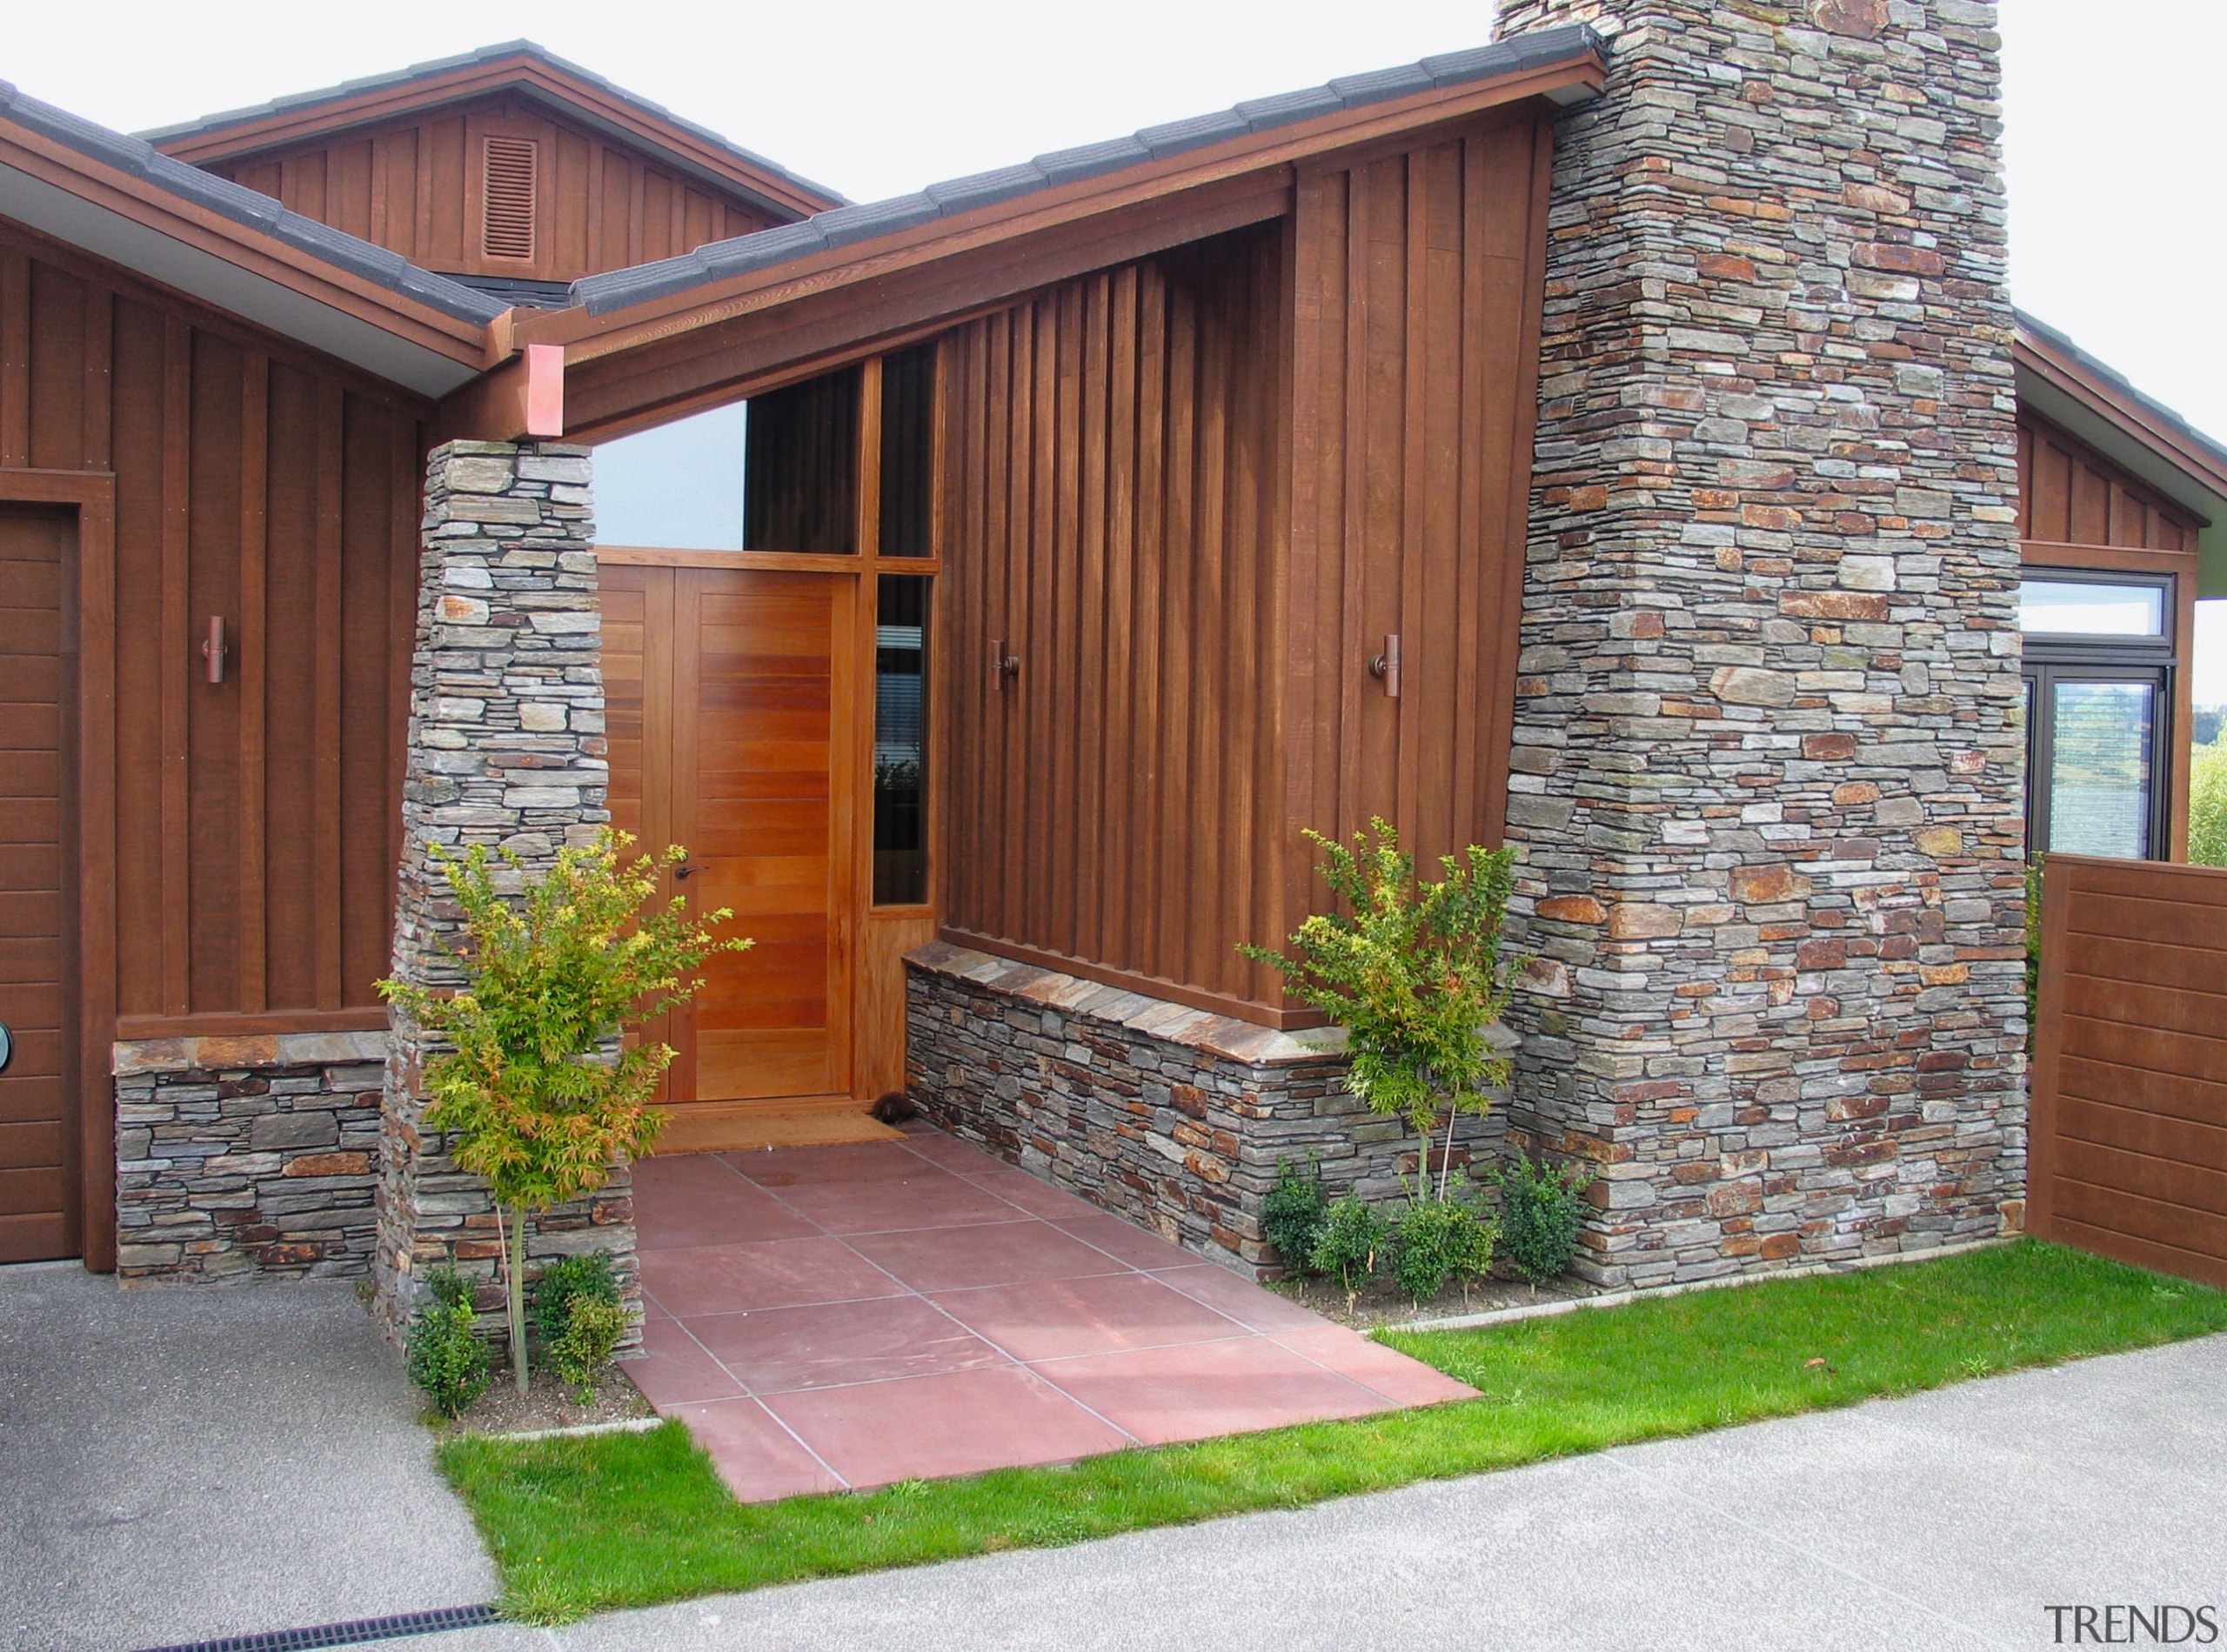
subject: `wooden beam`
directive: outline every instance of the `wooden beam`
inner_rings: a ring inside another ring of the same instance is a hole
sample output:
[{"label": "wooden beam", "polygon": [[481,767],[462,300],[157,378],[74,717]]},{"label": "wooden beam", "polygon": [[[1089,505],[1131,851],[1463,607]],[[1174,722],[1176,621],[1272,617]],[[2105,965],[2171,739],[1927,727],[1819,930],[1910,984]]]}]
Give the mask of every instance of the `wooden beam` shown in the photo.
[{"label": "wooden beam", "polygon": [[338,385],[321,383],[318,390],[317,437],[318,449],[316,540],[314,545],[314,636],[308,643],[315,649],[313,805],[312,881],[315,893],[315,991],[318,1007],[334,1010],[342,1004],[341,913],[341,786],[342,522],[344,393]]},{"label": "wooden beam", "polygon": [[191,329],[181,318],[165,318],[162,405],[159,691],[161,769],[161,997],[166,1013],[184,1013],[189,1007],[190,922],[188,696],[191,688],[191,619],[188,610]]},{"label": "wooden beam", "polygon": [[260,1012],[266,1004],[265,738],[267,634],[265,616],[267,530],[269,362],[252,353],[244,356],[241,392],[239,615],[232,659],[240,698],[238,823],[240,866],[238,1007],[245,1013]]}]

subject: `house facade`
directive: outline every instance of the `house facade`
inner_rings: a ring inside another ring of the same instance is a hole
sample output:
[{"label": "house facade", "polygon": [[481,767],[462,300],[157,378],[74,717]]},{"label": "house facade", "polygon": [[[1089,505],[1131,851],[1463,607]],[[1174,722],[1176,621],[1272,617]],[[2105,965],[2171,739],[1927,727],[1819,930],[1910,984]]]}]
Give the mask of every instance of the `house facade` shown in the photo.
[{"label": "house facade", "polygon": [[[1506,839],[1521,851],[1520,1076],[1489,1132],[1599,1166],[1583,1270],[1634,1285],[1941,1244],[2017,1227],[2024,1190],[2023,861],[2029,841],[2163,859],[2183,851],[2191,605],[2226,584],[2227,454],[2010,305],[2006,288],[1994,7],[1965,0],[1513,0],[1494,43],[859,206],[523,44],[128,140],[17,96],[0,106],[0,639],[17,786],[5,799],[0,1260],[77,1254],[130,1279],[370,1273],[398,1314],[428,1261],[493,1258],[492,1212],[422,1120],[422,1048],[377,1000],[381,975],[448,980],[453,926],[428,846],[498,842],[537,860],[608,822],[691,852],[672,884],[757,940],[665,1027],[676,1146],[720,1147],[767,1117],[850,1112],[904,1084],[933,1120],[1234,1267],[1273,1267],[1256,1216],[1280,1158],[1314,1150],[1337,1183],[1388,1191],[1413,1148],[1341,1091],[1337,1043],[1236,947],[1282,938],[1321,897],[1302,833],[1391,819],[1426,856]],[[543,1251],[631,1244],[625,1173],[538,1227]]]}]

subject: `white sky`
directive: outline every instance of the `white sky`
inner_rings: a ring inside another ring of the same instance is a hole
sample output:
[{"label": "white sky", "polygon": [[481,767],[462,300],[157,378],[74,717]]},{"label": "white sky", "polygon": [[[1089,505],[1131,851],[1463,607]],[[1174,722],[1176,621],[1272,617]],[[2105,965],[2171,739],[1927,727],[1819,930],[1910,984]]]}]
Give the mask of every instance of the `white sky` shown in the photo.
[{"label": "white sky", "polygon": [[[860,201],[1271,93],[1481,43],[1489,36],[1490,0],[1408,0],[1375,6],[1334,0],[1133,0],[1114,10],[1048,0],[854,0],[820,5],[539,0],[530,5],[304,3],[304,0],[105,0],[97,6],[16,0],[0,40],[0,74],[33,95],[122,130],[137,130],[529,34],[545,46]],[[2227,5],[2204,0],[2004,0],[2015,297],[2201,428],[2227,438],[2227,338],[2217,309],[2226,224],[2216,204],[2221,108],[2211,70],[2227,57]],[[2210,605],[2199,631],[2197,702],[2227,703],[2227,602]]]}]

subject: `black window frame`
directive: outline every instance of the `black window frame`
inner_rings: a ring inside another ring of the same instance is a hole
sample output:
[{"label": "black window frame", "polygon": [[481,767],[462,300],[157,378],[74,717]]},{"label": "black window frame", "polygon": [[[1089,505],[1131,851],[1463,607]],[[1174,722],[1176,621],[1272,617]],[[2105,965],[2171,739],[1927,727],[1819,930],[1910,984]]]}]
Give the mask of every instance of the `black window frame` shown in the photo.
[{"label": "black window frame", "polygon": [[2030,565],[2021,570],[2022,582],[2089,585],[2115,589],[2150,588],[2160,592],[2160,629],[2152,636],[2023,632],[2020,637],[2028,717],[2026,823],[2030,854],[2050,850],[2056,689],[2064,683],[2140,682],[2153,688],[2150,759],[2150,793],[2144,859],[2166,859],[2174,777],[2172,760],[2177,680],[2177,574]]}]

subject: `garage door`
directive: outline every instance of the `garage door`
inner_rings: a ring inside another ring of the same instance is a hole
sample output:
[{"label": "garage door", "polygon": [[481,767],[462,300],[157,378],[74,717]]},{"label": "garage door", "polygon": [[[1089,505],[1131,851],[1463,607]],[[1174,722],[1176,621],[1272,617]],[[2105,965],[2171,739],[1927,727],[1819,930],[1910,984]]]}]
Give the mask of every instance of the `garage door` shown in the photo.
[{"label": "garage door", "polygon": [[75,1169],[76,1101],[70,995],[73,977],[72,913],[63,886],[73,826],[68,793],[69,709],[74,696],[65,644],[65,609],[76,534],[74,512],[0,505],[0,1022],[9,1029],[13,1057],[0,1075],[0,1263],[77,1255],[81,1243]]}]

